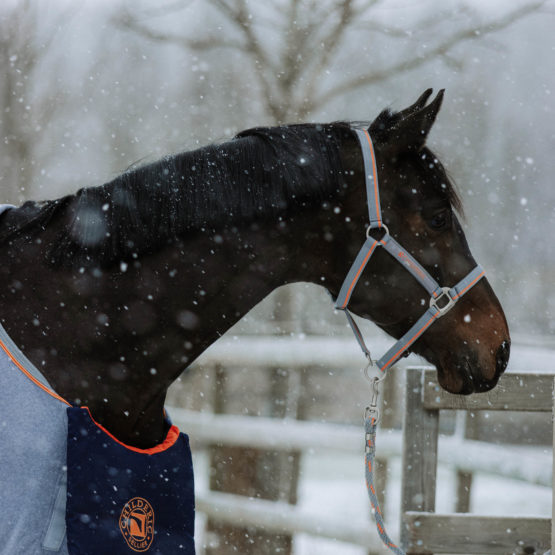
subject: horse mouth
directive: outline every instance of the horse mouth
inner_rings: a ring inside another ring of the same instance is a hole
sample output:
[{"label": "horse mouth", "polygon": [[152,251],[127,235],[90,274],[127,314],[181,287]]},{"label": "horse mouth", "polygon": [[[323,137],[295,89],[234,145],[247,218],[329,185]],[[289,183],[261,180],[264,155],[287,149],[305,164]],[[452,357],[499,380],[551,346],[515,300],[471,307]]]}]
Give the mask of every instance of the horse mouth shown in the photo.
[{"label": "horse mouth", "polygon": [[465,357],[460,363],[456,364],[454,368],[447,370],[442,365],[436,364],[438,375],[438,380],[441,387],[450,393],[461,395],[468,395],[476,393],[484,393],[493,389],[497,384],[502,372],[497,367],[493,378],[486,378],[480,366],[472,363],[470,359]]}]

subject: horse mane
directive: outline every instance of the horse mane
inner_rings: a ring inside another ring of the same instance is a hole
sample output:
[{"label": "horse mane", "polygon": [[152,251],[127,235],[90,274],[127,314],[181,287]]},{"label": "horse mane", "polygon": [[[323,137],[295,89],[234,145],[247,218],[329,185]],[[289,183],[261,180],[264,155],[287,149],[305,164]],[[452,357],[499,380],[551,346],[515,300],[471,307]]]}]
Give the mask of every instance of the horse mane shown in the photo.
[{"label": "horse mane", "polygon": [[202,232],[211,233],[226,226],[275,217],[332,199],[341,185],[342,165],[340,155],[340,142],[352,133],[345,122],[325,125],[302,124],[269,128],[255,128],[244,131],[229,141],[166,157],[156,162],[127,171],[104,185],[86,188],[60,199],[42,202],[29,202],[5,215],[5,224],[0,231],[0,245],[23,236],[28,239],[46,230],[50,224],[61,219],[62,228],[49,243],[49,263],[64,266],[108,266],[157,249],[189,233]]},{"label": "horse mane", "polygon": [[[257,127],[242,132],[229,141],[166,157],[156,162],[129,170],[104,185],[80,189],[77,193],[56,200],[26,203],[17,210],[11,210],[2,215],[3,224],[0,228],[0,245],[15,243],[18,239],[43,241],[44,233],[52,225],[57,231],[46,238],[48,262],[60,267],[105,267],[152,252],[189,234],[200,233],[215,234],[224,227],[230,229],[261,219],[278,218],[330,200],[338,194],[345,185],[343,180],[344,170],[340,154],[341,143],[354,137],[351,125],[343,121],[330,124],[300,124],[276,127]],[[407,154],[416,157],[416,162],[428,175],[432,174],[431,187],[462,215],[462,204],[455,188],[441,164],[426,146],[421,152]],[[372,138],[378,141],[397,122],[398,114],[385,109],[371,125]]]}]

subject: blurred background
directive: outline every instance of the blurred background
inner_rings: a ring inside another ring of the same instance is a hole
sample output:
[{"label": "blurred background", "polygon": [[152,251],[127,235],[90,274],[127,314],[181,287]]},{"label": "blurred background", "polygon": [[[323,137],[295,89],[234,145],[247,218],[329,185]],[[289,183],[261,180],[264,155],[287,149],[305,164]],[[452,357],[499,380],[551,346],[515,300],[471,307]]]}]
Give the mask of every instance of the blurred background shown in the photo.
[{"label": "blurred background", "polygon": [[[305,121],[372,120],[383,108],[403,109],[426,88],[446,88],[446,100],[428,141],[458,185],[465,207],[465,228],[473,253],[483,266],[506,311],[514,342],[512,370],[536,370],[554,363],[555,297],[550,286],[555,280],[554,96],[555,92],[555,2],[546,0],[419,0],[164,0],[91,0],[77,3],[69,0],[3,0],[0,9],[0,202],[19,204],[28,199],[49,199],[108,181],[133,164],[229,138],[246,127]],[[357,424],[368,394],[359,373],[358,349],[341,315],[334,314],[328,297],[318,286],[299,284],[275,292],[238,324],[176,384],[169,399],[172,405],[196,411]],[[315,460],[293,451],[266,456],[252,449],[251,459],[216,440],[204,441],[199,433],[197,453],[199,484],[206,489],[232,491],[240,472],[224,479],[218,474],[224,464],[264,469],[274,477],[275,491],[260,492],[260,485],[247,495],[325,506],[337,504],[338,491],[363,490],[353,482],[345,460],[334,458],[325,463],[339,480],[334,491],[330,475],[313,483],[305,479]],[[366,549],[314,541],[300,534],[279,539],[265,551],[258,547],[252,553],[368,553]],[[207,525],[200,512],[199,548],[215,554],[233,552],[216,522]],[[399,429],[403,380],[401,373],[390,389],[390,428]],[[381,349],[385,338],[368,322],[363,325],[371,343]],[[369,509],[346,492],[346,504],[368,517]],[[325,502],[314,492],[324,484],[331,498]],[[254,475],[244,478],[248,484],[269,481]],[[542,512],[542,494],[535,492],[540,504],[529,509]],[[452,433],[456,422],[445,423],[445,433]]]}]

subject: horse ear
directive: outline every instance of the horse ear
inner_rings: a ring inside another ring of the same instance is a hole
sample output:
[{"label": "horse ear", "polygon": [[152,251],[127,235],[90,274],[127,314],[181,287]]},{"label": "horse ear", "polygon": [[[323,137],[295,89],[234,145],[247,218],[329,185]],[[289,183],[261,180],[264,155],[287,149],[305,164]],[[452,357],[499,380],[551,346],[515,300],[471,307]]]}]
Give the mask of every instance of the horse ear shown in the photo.
[{"label": "horse ear", "polygon": [[418,151],[424,147],[427,137],[436,118],[442,103],[444,95],[444,89],[440,90],[435,99],[428,106],[424,105],[432,92],[430,88],[411,106],[396,115],[396,120],[392,127],[387,130],[383,135],[383,145],[384,151],[394,158],[400,154],[407,151]]},{"label": "horse ear", "polygon": [[403,119],[422,109],[433,92],[433,88],[428,88],[416,101],[415,103],[400,112],[399,113],[400,118]]}]

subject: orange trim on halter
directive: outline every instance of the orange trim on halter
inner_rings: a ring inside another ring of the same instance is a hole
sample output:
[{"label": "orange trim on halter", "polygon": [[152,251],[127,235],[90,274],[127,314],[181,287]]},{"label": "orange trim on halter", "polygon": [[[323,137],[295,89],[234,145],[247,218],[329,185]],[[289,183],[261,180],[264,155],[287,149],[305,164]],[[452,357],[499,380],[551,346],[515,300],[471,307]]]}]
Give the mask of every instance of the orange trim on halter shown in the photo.
[{"label": "orange trim on halter", "polygon": [[80,407],[87,411],[93,423],[114,441],[127,449],[141,454],[152,455],[165,451],[172,447],[178,440],[180,432],[177,426],[173,425],[170,428],[163,442],[151,448],[143,449],[138,448],[125,444],[119,440],[105,428],[94,419],[88,407]]},{"label": "orange trim on halter", "polygon": [[350,299],[351,294],[354,287],[357,282],[362,271],[365,267],[369,258],[372,254],[378,241],[375,240],[364,259],[352,281],[345,297],[345,304],[341,307],[342,309],[346,307]]},{"label": "orange trim on halter", "polygon": [[380,206],[378,192],[378,187],[377,168],[373,146],[368,131],[364,129],[363,131],[367,139],[370,149],[371,156],[372,160],[372,167],[374,186],[374,191],[376,211],[376,215],[379,227],[383,226],[382,225]]},{"label": "orange trim on halter", "polygon": [[477,281],[478,281],[485,275],[485,271],[483,271],[468,285],[459,293],[454,297],[454,299],[458,299],[459,298],[466,293],[466,291],[475,285]]},{"label": "orange trim on halter", "polygon": [[382,369],[383,373],[387,369],[392,362],[396,359],[401,352],[405,351],[408,347],[414,343],[436,318],[439,312],[430,318],[426,324],[420,329],[419,333],[414,336],[410,342],[405,345],[394,354],[387,363],[385,363]]},{"label": "orange trim on halter", "polygon": [[23,374],[44,391],[56,399],[70,406],[70,403],[43,384],[32,375],[17,359],[10,351],[3,341],[0,340],[0,346],[5,352],[12,361]]}]

